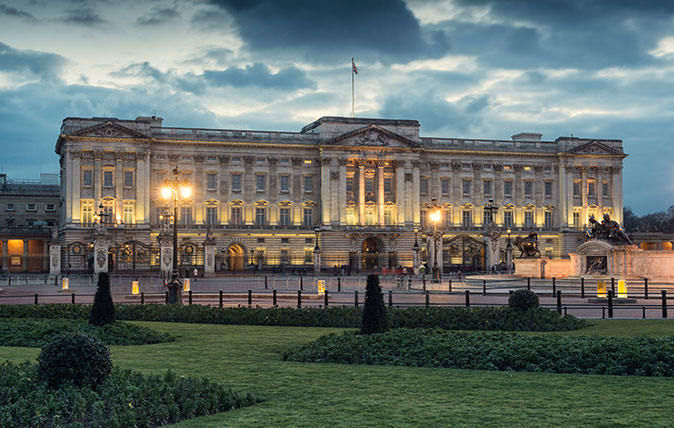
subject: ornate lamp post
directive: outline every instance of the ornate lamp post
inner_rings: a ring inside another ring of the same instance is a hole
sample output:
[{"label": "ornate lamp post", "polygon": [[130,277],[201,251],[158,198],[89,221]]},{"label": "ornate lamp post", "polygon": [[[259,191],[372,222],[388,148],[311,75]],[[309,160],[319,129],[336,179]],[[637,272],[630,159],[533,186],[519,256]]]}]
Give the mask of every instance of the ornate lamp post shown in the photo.
[{"label": "ornate lamp post", "polygon": [[484,270],[491,270],[500,263],[500,246],[499,241],[500,233],[496,224],[494,223],[493,218],[494,212],[498,211],[498,205],[490,198],[487,203],[482,207],[487,216],[484,227]]},{"label": "ornate lamp post", "polygon": [[314,259],[314,273],[320,273],[321,269],[321,253],[319,243],[319,237],[321,230],[318,226],[314,230],[315,236]]},{"label": "ornate lamp post", "polygon": [[419,230],[418,228],[414,228],[415,241],[413,247],[413,266],[412,271],[416,274],[418,270],[419,266],[419,254],[420,248],[418,242],[418,234]]},{"label": "ornate lamp post", "polygon": [[441,220],[442,216],[441,210],[439,206],[438,207],[437,202],[434,198],[432,201],[432,210],[430,213],[429,218],[433,224],[433,243],[434,247],[433,256],[434,261],[433,268],[433,282],[440,282],[439,268],[438,263],[438,245],[440,234],[438,231],[438,226]]},{"label": "ornate lamp post", "polygon": [[512,270],[513,264],[513,249],[511,241],[511,229],[507,229],[507,233],[506,252],[506,267],[509,272],[513,271]]},{"label": "ornate lamp post", "polygon": [[180,172],[177,166],[173,171],[174,178],[165,180],[161,189],[161,194],[163,198],[168,200],[173,197],[174,206],[173,213],[173,221],[174,225],[173,232],[173,250],[172,271],[171,280],[168,286],[169,292],[169,303],[181,303],[181,292],[182,284],[178,277],[177,262],[177,240],[178,234],[177,213],[179,197],[188,198],[191,194],[191,189],[185,179],[179,179]]}]

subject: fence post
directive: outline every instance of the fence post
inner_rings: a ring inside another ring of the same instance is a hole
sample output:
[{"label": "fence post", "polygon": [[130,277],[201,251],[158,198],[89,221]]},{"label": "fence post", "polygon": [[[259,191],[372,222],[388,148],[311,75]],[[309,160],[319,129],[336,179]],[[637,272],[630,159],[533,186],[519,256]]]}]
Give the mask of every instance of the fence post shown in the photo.
[{"label": "fence post", "polygon": [[469,308],[470,306],[470,290],[465,290],[465,304],[466,308]]},{"label": "fence post", "polygon": [[448,290],[451,294],[452,290],[452,281],[450,278],[448,281]]},{"label": "fence post", "polygon": [[145,302],[144,295],[144,291],[140,293],[141,300],[141,304],[144,304]]},{"label": "fence post", "polygon": [[614,296],[615,294],[615,279],[613,276],[611,279],[611,289]]},{"label": "fence post", "polygon": [[662,298],[662,318],[666,319],[668,317],[667,310],[667,299],[666,295],[667,291],[665,290],[661,290]]},{"label": "fence post", "polygon": [[562,292],[561,290],[557,290],[556,292],[557,302],[557,310],[560,315],[562,314],[562,300],[561,295],[562,297]]},{"label": "fence post", "polygon": [[327,288],[326,287],[324,294],[324,304],[325,308],[328,308],[328,303],[329,305],[328,299],[329,301],[329,296]]},{"label": "fence post", "polygon": [[426,290],[426,280],[425,273],[422,277],[423,289],[424,293]]},{"label": "fence post", "polygon": [[581,277],[581,298],[584,298],[585,296],[585,284],[584,279],[585,278]]},{"label": "fence post", "polygon": [[265,275],[264,280],[265,289],[268,289],[268,279],[267,275]]},{"label": "fence post", "polygon": [[388,295],[389,307],[392,307],[393,303],[392,290],[389,290]]},{"label": "fence post", "polygon": [[613,318],[613,291],[611,290],[608,294],[608,316],[609,318]]},{"label": "fence post", "polygon": [[188,292],[188,304],[191,305],[192,305],[192,292],[191,288]]},{"label": "fence post", "polygon": [[650,298],[648,296],[648,278],[644,278],[644,298],[646,299]]},{"label": "fence post", "polygon": [[302,292],[303,288],[303,276],[300,275],[300,289]]},{"label": "fence post", "polygon": [[72,292],[71,295],[71,303],[74,304],[75,304],[75,292]]},{"label": "fence post", "polygon": [[553,297],[555,297],[557,293],[556,288],[556,279],[554,276],[552,279],[552,283]]},{"label": "fence post", "polygon": [[300,308],[301,308],[302,304],[302,290],[298,290],[297,295],[297,307]]},{"label": "fence post", "polygon": [[338,292],[341,292],[341,277],[338,277]]},{"label": "fence post", "polygon": [[167,291],[165,291],[165,304],[167,304],[168,306],[169,300],[169,292]]},{"label": "fence post", "polygon": [[[252,290],[249,289],[247,295],[247,303],[250,308],[252,305]],[[222,290],[220,290],[220,294],[221,300],[222,298]],[[221,301],[221,307],[222,305],[222,300]]]},{"label": "fence post", "polygon": [[36,292],[34,295],[34,304],[37,305],[38,305],[38,295]]},{"label": "fence post", "polygon": [[605,319],[606,318],[605,313],[605,309],[606,309],[603,305],[602,307],[602,319]]},{"label": "fence post", "polygon": [[530,277],[527,277],[527,290],[531,290],[531,283],[530,279],[531,281]]},{"label": "fence post", "polygon": [[[276,289],[273,289],[272,296],[272,302],[274,307],[278,306],[277,305],[277,293]],[[300,295],[301,291],[302,290],[298,290],[298,295]],[[301,302],[300,304],[298,300],[298,307],[301,306]]]},{"label": "fence post", "polygon": [[358,290],[355,290],[354,293],[354,303],[355,307],[357,307],[359,306],[358,297]]},{"label": "fence post", "polygon": [[485,296],[486,296],[486,280],[483,280],[482,282],[483,288],[482,295]]},{"label": "fence post", "polygon": [[425,307],[428,308],[430,307],[430,295],[429,291],[426,291],[425,294]]},{"label": "fence post", "polygon": [[646,310],[645,306],[642,306],[642,318],[645,319],[646,319]]},{"label": "fence post", "polygon": [[219,290],[219,307],[223,307],[223,290]]}]

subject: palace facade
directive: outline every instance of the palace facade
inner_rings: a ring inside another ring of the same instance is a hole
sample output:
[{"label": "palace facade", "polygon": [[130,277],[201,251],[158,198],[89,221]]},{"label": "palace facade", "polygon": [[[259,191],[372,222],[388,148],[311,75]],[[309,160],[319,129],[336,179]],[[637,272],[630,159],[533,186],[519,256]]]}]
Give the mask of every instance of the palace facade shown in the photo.
[{"label": "palace facade", "polygon": [[[297,132],[283,132],[165,127],[160,117],[139,117],[132,121],[113,118],[65,118],[54,150],[60,155],[62,219],[59,230],[62,270],[90,270],[93,257],[93,226],[98,220],[105,225],[109,245],[108,268],[116,270],[160,269],[161,241],[167,233],[174,202],[162,199],[160,188],[176,166],[194,191],[178,208],[180,265],[204,267],[204,241],[215,247],[215,271],[254,269],[308,269],[318,260],[321,270],[345,269],[365,270],[413,266],[417,241],[419,262],[430,261],[431,237],[441,233],[441,269],[484,268],[484,240],[489,214],[484,208],[491,199],[498,208],[492,217],[500,229],[501,249],[509,237],[526,236],[532,227],[538,234],[540,253],[553,258],[564,257],[582,241],[583,227],[589,216],[607,214],[622,222],[622,161],[625,156],[622,140],[563,137],[544,142],[538,133],[520,133],[507,140],[420,137],[420,122],[411,120],[322,117]],[[442,211],[441,222],[432,225],[426,213],[438,205]]]}]

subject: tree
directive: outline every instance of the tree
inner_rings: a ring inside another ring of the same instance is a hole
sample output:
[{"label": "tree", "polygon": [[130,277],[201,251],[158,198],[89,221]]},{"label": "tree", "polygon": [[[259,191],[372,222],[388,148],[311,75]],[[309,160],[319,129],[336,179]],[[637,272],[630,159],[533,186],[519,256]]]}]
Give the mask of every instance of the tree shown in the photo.
[{"label": "tree", "polygon": [[115,311],[111,294],[109,274],[101,271],[98,278],[97,290],[94,297],[93,305],[91,309],[89,323],[95,325],[100,326],[112,323],[115,321]]},{"label": "tree", "polygon": [[365,334],[382,333],[388,331],[388,321],[382,292],[379,281],[379,276],[375,274],[370,274],[367,278],[366,291],[361,328],[361,334]]}]

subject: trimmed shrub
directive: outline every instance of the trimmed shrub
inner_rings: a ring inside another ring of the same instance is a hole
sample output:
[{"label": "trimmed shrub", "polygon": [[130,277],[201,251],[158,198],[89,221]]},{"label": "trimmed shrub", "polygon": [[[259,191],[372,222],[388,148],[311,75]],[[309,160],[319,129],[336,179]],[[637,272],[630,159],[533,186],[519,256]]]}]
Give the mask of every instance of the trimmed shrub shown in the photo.
[{"label": "trimmed shrub", "polygon": [[110,282],[109,275],[104,272],[100,272],[98,279],[97,290],[94,297],[94,301],[91,310],[89,320],[91,324],[99,326],[114,323],[115,319],[115,311],[110,288]]},{"label": "trimmed shrub", "polygon": [[108,348],[96,339],[86,334],[80,333],[67,333],[57,337],[51,342],[43,347],[38,357],[38,366],[37,373],[39,378],[45,381],[52,388],[57,388],[64,384],[72,383],[76,386],[90,386],[94,387],[109,377],[112,367],[112,361]]},{"label": "trimmed shrub", "polygon": [[365,334],[382,333],[388,330],[388,321],[381,288],[379,281],[379,276],[375,274],[370,274],[367,278],[365,299],[360,334]]},{"label": "trimmed shrub", "polygon": [[509,308],[518,311],[527,311],[531,309],[535,309],[539,307],[539,298],[533,291],[521,289],[513,292],[509,297]]}]

